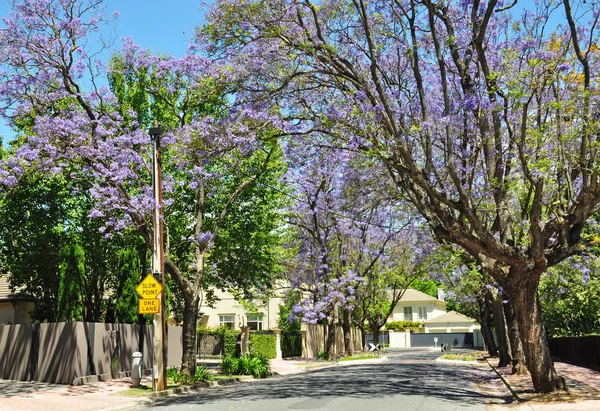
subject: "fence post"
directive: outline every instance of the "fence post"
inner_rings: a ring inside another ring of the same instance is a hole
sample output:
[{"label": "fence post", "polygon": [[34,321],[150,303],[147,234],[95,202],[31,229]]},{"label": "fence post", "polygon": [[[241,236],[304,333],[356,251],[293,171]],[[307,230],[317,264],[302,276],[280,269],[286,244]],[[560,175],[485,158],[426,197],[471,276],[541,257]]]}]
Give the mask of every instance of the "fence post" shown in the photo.
[{"label": "fence post", "polygon": [[305,323],[302,323],[301,326],[300,334],[302,343],[302,358],[309,358],[309,354],[307,346],[308,342],[307,337],[307,327]]},{"label": "fence post", "polygon": [[29,364],[29,381],[37,381],[38,377],[38,365],[39,361],[40,341],[40,323],[34,323],[31,328],[32,332],[32,336],[30,349]]},{"label": "fence post", "polygon": [[405,332],[405,343],[407,348],[410,348],[411,346],[411,333],[409,329],[406,329]]},{"label": "fence post", "polygon": [[281,330],[279,329],[273,329],[271,330],[275,333],[276,339],[276,358],[274,358],[279,360],[283,358],[282,356],[281,341]]},{"label": "fence post", "polygon": [[240,351],[241,349],[241,355],[247,355],[250,353],[250,349],[249,345],[250,341],[249,336],[249,327],[242,327],[241,331],[242,331],[240,340],[241,344]]}]

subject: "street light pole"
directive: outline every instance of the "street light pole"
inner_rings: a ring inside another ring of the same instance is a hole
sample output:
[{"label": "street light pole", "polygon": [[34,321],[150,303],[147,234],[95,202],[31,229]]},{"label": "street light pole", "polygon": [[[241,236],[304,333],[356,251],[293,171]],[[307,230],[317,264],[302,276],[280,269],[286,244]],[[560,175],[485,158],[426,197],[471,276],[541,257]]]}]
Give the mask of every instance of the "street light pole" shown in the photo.
[{"label": "street light pole", "polygon": [[[160,303],[160,313],[153,315],[154,336],[154,354],[153,385],[157,391],[163,391],[167,389],[166,372],[166,337],[165,314],[165,295],[163,234],[163,221],[161,217],[162,207],[162,172],[160,138],[163,131],[161,127],[153,127],[149,129],[152,146],[152,179],[154,199],[155,204],[153,216],[153,238],[152,261],[152,271],[157,280],[161,283],[163,291],[158,296]],[[154,383],[155,378],[157,380],[155,385]]]}]

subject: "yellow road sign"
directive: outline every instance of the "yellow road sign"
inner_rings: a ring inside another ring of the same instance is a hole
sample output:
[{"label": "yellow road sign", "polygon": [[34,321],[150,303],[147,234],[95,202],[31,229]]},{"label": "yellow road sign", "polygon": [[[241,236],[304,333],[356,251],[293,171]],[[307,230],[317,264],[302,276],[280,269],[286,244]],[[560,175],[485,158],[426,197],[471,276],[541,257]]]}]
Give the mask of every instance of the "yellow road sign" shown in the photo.
[{"label": "yellow road sign", "polygon": [[137,293],[144,299],[156,298],[160,294],[162,290],[162,285],[156,280],[152,274],[148,274],[140,284],[136,288]]},{"label": "yellow road sign", "polygon": [[157,298],[150,299],[138,299],[138,314],[156,314],[160,312],[160,300]]}]

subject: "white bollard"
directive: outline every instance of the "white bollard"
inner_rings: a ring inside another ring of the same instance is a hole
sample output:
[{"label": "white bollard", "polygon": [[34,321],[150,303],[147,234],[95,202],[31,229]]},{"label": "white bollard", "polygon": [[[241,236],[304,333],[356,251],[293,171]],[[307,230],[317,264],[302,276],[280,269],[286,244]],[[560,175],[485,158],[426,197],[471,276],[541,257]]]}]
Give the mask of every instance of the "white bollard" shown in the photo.
[{"label": "white bollard", "polygon": [[134,389],[135,388],[139,388],[142,376],[142,360],[143,354],[140,352],[134,352],[132,355],[133,361],[132,359],[132,363],[131,376]]}]

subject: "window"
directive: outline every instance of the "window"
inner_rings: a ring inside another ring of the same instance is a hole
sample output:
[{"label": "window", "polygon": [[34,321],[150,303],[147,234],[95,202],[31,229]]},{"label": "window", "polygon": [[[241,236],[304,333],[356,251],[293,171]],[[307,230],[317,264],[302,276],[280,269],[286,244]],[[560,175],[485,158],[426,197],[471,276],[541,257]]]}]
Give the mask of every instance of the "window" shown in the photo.
[{"label": "window", "polygon": [[412,307],[404,307],[404,320],[407,321],[413,321]]},{"label": "window", "polygon": [[248,326],[250,330],[263,330],[263,315],[261,314],[248,314],[247,317],[247,328]]},{"label": "window", "polygon": [[221,326],[225,326],[229,329],[231,330],[235,329],[235,315],[219,315],[219,323]]},{"label": "window", "polygon": [[419,307],[419,311],[418,316],[419,320],[427,320],[427,308],[425,307]]}]

